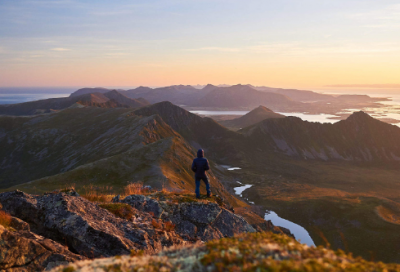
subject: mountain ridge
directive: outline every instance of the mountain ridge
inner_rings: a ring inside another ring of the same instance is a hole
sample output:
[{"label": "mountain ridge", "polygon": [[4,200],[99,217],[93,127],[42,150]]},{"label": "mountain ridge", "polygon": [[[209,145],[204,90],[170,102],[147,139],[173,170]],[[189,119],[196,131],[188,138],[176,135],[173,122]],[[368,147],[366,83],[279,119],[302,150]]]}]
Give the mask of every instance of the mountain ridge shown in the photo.
[{"label": "mountain ridge", "polygon": [[263,120],[273,118],[285,118],[286,116],[276,113],[269,109],[263,106],[259,106],[248,113],[238,118],[230,120],[222,121],[218,122],[222,125],[233,129],[236,130],[250,126],[262,121]]},{"label": "mountain ridge", "polygon": [[307,159],[358,161],[400,161],[400,145],[397,139],[400,137],[400,128],[380,121],[375,119],[363,112],[358,112],[353,114],[345,120],[340,121],[334,124],[324,123],[326,124],[308,122],[296,117],[289,117],[281,119],[267,119],[253,126],[243,129],[240,132],[255,141],[257,141],[261,144],[290,156]]}]

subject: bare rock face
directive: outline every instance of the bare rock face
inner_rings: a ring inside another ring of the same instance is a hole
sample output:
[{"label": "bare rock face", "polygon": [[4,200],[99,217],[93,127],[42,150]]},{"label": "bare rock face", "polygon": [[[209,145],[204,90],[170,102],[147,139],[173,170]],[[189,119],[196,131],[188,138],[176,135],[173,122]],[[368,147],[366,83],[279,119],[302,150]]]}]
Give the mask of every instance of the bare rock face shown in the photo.
[{"label": "bare rock face", "polygon": [[207,241],[224,237],[230,237],[240,233],[251,232],[256,232],[256,229],[240,216],[233,213],[215,203],[209,202],[190,202],[177,204],[165,201],[159,201],[148,196],[138,195],[131,195],[122,200],[121,203],[126,203],[139,210],[145,212],[150,213],[156,217],[171,222],[176,226],[175,231],[183,237],[189,240],[198,240]]},{"label": "bare rock face", "polygon": [[0,202],[3,206],[3,209],[12,215],[24,220],[30,224],[31,229],[35,232],[53,240],[66,243],[70,250],[81,255],[93,258],[128,254],[133,250],[142,250],[148,253],[154,253],[160,251],[165,245],[180,244],[185,242],[182,239],[166,236],[162,230],[157,230],[151,226],[146,228],[149,224],[140,228],[133,222],[118,217],[108,211],[89,201],[81,197],[69,195],[65,193],[51,194],[46,194],[42,196],[32,196],[19,191],[14,191],[0,194]]},{"label": "bare rock face", "polygon": [[[155,254],[171,246],[188,244],[233,236],[237,234],[257,231],[246,220],[226,209],[224,205],[215,203],[211,201],[195,201],[189,198],[179,201],[153,196],[133,195],[126,197],[122,200],[114,198],[112,203],[101,205],[89,201],[74,192],[49,193],[42,196],[31,195],[18,191],[0,193],[0,202],[2,209],[14,216],[10,223],[13,231],[0,227],[0,250],[0,269],[15,271],[38,271],[75,261],[90,258],[108,257],[119,255],[126,255],[134,251],[142,250],[146,254]],[[131,211],[130,216],[124,218],[118,217],[106,209],[111,206],[116,207],[124,207]]]},{"label": "bare rock face", "polygon": [[[87,258],[75,254],[71,252],[65,247],[58,243],[35,234],[27,230],[16,230],[12,228],[8,229],[0,225],[0,253],[0,270],[13,271],[40,271],[46,269],[51,269],[57,266],[80,260],[83,260]],[[12,218],[12,219],[18,221],[20,226],[30,226],[26,223],[21,225],[22,220]]]}]

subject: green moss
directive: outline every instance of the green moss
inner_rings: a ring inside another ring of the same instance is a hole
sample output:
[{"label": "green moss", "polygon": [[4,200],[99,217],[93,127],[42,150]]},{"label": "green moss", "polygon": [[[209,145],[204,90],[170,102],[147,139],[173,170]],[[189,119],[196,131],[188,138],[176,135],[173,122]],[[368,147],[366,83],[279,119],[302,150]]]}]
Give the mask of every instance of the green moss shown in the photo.
[{"label": "green moss", "polygon": [[142,256],[144,255],[144,251],[142,250],[134,250],[134,249],[130,251],[130,256],[133,257],[137,257]]},{"label": "green moss", "polygon": [[122,272],[121,265],[122,264],[113,264],[115,265],[110,265],[105,267],[104,270],[107,272]]},{"label": "green moss", "polygon": [[206,244],[207,252],[201,260],[201,264],[214,271],[319,271],[399,271],[400,265],[369,262],[361,258],[353,258],[350,254],[346,254],[342,251],[335,252],[331,250],[321,247],[309,247],[301,244],[288,236],[267,232],[263,233],[246,234],[235,238],[226,238],[209,242]]},{"label": "green moss", "polygon": [[75,270],[75,268],[71,266],[69,266],[64,268],[63,268],[62,272],[74,272]]}]

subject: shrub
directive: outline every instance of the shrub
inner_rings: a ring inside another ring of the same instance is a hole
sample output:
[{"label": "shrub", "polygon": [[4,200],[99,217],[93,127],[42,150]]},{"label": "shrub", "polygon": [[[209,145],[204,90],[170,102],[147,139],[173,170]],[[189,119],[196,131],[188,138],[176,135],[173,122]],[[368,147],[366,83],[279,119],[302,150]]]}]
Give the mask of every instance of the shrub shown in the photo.
[{"label": "shrub", "polygon": [[76,270],[71,266],[67,266],[69,267],[65,267],[62,271],[63,272],[73,272]]},{"label": "shrub", "polygon": [[109,211],[115,215],[121,218],[129,220],[133,217],[134,211],[133,213],[133,209],[130,205],[123,203],[110,203],[106,204],[99,204],[99,207],[103,208]]},{"label": "shrub", "polygon": [[142,256],[144,255],[144,251],[142,250],[136,250],[132,249],[130,252],[130,256],[133,257],[137,257]]},{"label": "shrub", "polygon": [[154,219],[152,221],[152,226],[155,228],[160,229],[162,227],[161,223],[158,222],[158,220]]},{"label": "shrub", "polygon": [[81,196],[92,202],[110,202],[114,194],[111,186],[98,187],[91,185],[87,186],[83,186]]},{"label": "shrub", "polygon": [[164,225],[164,229],[167,231],[174,231],[175,229],[175,224],[172,224],[174,223],[168,221],[168,223],[167,221]]},{"label": "shrub", "polygon": [[11,223],[12,218],[11,217],[9,214],[2,210],[0,210],[0,225],[4,226],[5,227],[9,227]]},{"label": "shrub", "polygon": [[143,194],[145,190],[146,191],[149,191],[143,189],[143,183],[139,181],[140,182],[134,183],[129,183],[126,187],[125,185],[124,191],[125,195],[134,195]]}]

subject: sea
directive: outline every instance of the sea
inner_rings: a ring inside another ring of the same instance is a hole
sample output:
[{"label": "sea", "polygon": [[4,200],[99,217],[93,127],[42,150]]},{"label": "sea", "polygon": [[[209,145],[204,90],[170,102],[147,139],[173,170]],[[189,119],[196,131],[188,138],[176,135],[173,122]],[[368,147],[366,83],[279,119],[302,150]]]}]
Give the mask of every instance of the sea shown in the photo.
[{"label": "sea", "polygon": [[[20,103],[44,99],[53,98],[68,97],[73,92],[82,87],[0,87],[0,104],[11,104]],[[350,113],[361,110],[369,111],[373,111],[372,116],[380,118],[390,118],[400,121],[400,91],[396,92],[381,93],[376,91],[366,91],[363,93],[357,92],[357,94],[365,94],[374,97],[386,97],[392,100],[388,101],[379,102],[385,105],[385,107],[380,108],[348,109],[340,113]],[[337,119],[332,119],[336,115],[326,114],[311,114],[287,112],[278,112],[281,114],[288,116],[294,116],[310,122],[331,123],[339,122]],[[223,115],[236,115],[239,117],[249,112],[247,111],[210,111],[199,110],[191,112],[202,116]],[[352,94],[352,91],[340,90],[332,90],[328,93],[337,94]],[[394,125],[400,126],[400,122]]]},{"label": "sea", "polygon": [[0,104],[11,104],[20,103],[51,98],[68,97],[71,93],[75,91],[80,88],[70,87],[32,87],[28,88],[24,87],[2,87],[0,90]]},{"label": "sea", "polygon": [[[350,108],[338,113],[339,114],[350,114],[356,111],[362,110],[368,112],[372,117],[379,118],[388,118],[398,120],[400,121],[400,91],[397,93],[379,93],[375,92],[369,93],[355,93],[359,95],[362,94],[370,95],[368,96],[373,97],[380,98],[384,97],[389,99],[389,101],[384,101],[378,102],[386,106],[379,108],[366,108],[354,109]],[[291,116],[298,117],[306,121],[312,122],[329,123],[335,123],[340,120],[334,118],[339,116],[328,114],[310,114],[291,112],[276,112],[286,116]],[[237,115],[238,117],[246,114],[250,111],[215,111],[198,110],[190,112],[203,116],[228,115]],[[341,94],[352,94],[351,91],[339,93],[338,91],[332,93],[336,95]],[[400,122],[393,124],[400,127]]]}]

